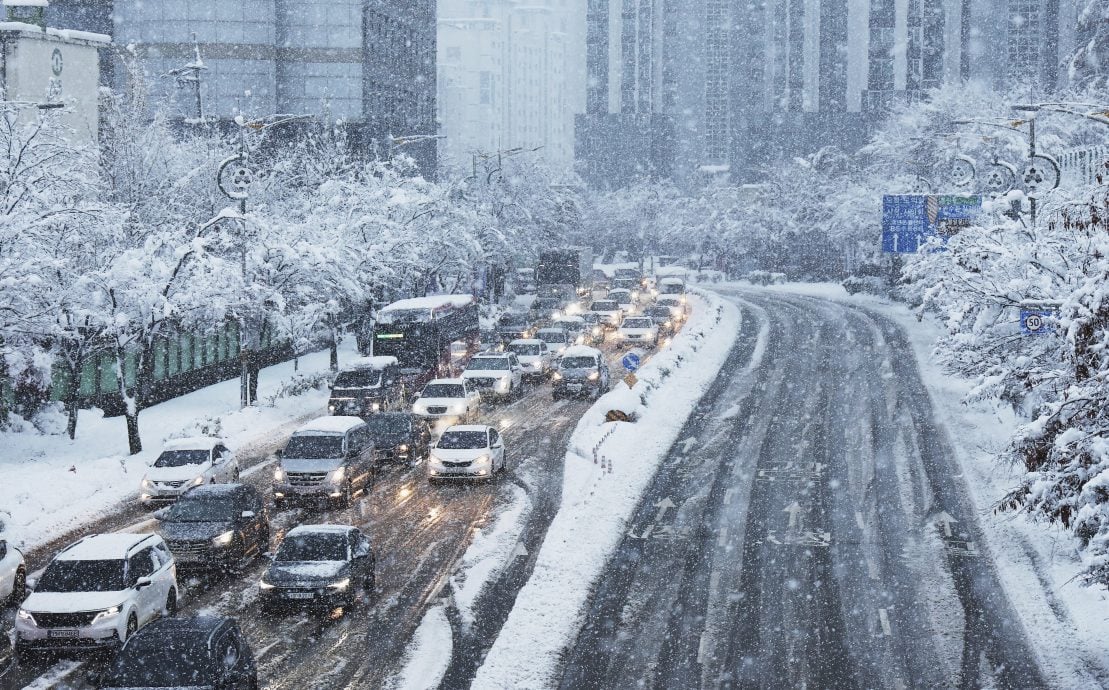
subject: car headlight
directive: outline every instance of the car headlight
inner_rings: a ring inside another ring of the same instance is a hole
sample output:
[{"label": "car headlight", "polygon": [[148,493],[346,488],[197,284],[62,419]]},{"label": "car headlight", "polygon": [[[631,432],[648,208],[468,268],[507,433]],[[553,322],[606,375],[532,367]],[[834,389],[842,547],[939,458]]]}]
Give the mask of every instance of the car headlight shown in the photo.
[{"label": "car headlight", "polygon": [[595,326],[592,331],[592,332],[594,336],[598,336],[602,334],[602,330],[600,326]]},{"label": "car headlight", "polygon": [[552,312],[552,319],[557,319],[561,318],[561,312],[557,310],[556,310]]},{"label": "car headlight", "polygon": [[683,305],[687,303],[687,301],[686,297],[682,296],[680,301]]},{"label": "car headlight", "polygon": [[334,404],[329,404],[328,406],[328,410],[329,414],[334,414],[336,410],[336,405]]},{"label": "car headlight", "polygon": [[349,586],[351,581],[349,577],[327,585],[330,589],[339,590],[339,591],[346,590]]},{"label": "car headlight", "polygon": [[29,624],[33,626],[37,625],[32,613],[24,609],[20,608],[17,613],[18,620],[22,621]]},{"label": "car headlight", "polygon": [[373,402],[371,405],[371,409],[375,412],[380,411],[382,405],[378,402]]},{"label": "car headlight", "polygon": [[430,455],[428,460],[432,463],[437,463],[441,464],[443,461],[441,458],[435,455]]},{"label": "car headlight", "polygon": [[451,409],[453,413],[461,413],[465,412],[466,406],[465,408],[465,403],[455,403],[451,405]]},{"label": "car headlight", "polygon": [[152,481],[146,478],[144,478],[141,483],[141,488],[147,490],[151,490],[155,487]]},{"label": "car headlight", "polygon": [[672,322],[668,320],[663,323],[664,327],[668,328],[672,327]]},{"label": "car headlight", "polygon": [[276,586],[266,581],[264,577],[259,581],[259,588],[264,591],[272,590]]},{"label": "car headlight", "polygon": [[396,449],[400,452],[407,452],[409,448],[410,447],[406,444],[400,444]]},{"label": "car headlight", "polygon": [[599,378],[599,372],[595,371],[592,371],[588,376],[588,380],[593,381],[598,380]]},{"label": "car headlight", "polygon": [[491,458],[488,454],[484,454],[476,458],[474,462],[480,464],[487,464],[491,462]]},{"label": "car headlight", "polygon": [[637,300],[641,297],[640,296],[639,292],[632,292],[631,296],[633,300]]},{"label": "car headlight", "polygon": [[563,378],[561,374],[557,371],[552,373],[552,380],[557,381],[562,379]]},{"label": "car headlight", "polygon": [[345,476],[345,467],[339,467],[329,473],[328,477],[328,481],[334,484],[342,482]]},{"label": "car headlight", "polygon": [[197,477],[191,482],[191,486],[199,486],[205,482],[205,477],[202,475]]},{"label": "car headlight", "polygon": [[101,622],[109,620],[115,617],[120,613],[120,606],[113,606],[97,613],[91,621],[91,625],[95,625]]},{"label": "car headlight", "polygon": [[274,469],[273,481],[277,482],[281,482],[285,480],[285,473],[283,469],[279,466]]},{"label": "car headlight", "polygon": [[234,531],[229,530],[213,538],[212,542],[213,546],[220,547],[225,547],[231,544],[234,536]]}]

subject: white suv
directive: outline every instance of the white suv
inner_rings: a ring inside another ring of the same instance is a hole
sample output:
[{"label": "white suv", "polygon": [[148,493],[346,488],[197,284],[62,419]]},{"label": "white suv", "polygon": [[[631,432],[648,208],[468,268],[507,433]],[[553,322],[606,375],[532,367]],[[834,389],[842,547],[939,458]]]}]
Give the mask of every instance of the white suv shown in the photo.
[{"label": "white suv", "polygon": [[37,651],[115,650],[142,626],[163,615],[173,616],[176,612],[178,592],[175,561],[161,537],[153,534],[112,533],[86,537],[65,548],[55,556],[36,583],[34,590],[18,610],[15,623],[16,652],[22,659]]},{"label": "white suv", "polygon": [[483,395],[494,396],[501,398],[514,398],[522,391],[522,382],[521,365],[515,353],[484,353],[472,357],[461,377],[473,388]]},{"label": "white suv", "polygon": [[7,603],[17,604],[21,603],[26,593],[26,568],[23,555],[12,541],[12,535],[8,533],[6,523],[6,514],[0,512],[0,605]]}]

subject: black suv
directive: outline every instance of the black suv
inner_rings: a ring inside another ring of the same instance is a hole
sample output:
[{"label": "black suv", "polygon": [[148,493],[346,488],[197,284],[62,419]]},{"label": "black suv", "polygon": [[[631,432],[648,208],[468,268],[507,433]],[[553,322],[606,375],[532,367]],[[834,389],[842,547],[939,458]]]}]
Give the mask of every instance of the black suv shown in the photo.
[{"label": "black suv", "polygon": [[235,620],[216,616],[200,616],[192,618],[169,618],[159,620],[143,628],[130,638],[101,677],[100,688],[130,688],[205,687],[221,690],[256,690],[258,686],[257,673],[253,652]]},{"label": "black suv", "polygon": [[431,436],[431,432],[427,422],[407,412],[389,412],[375,415],[366,420],[373,443],[376,461],[402,461],[409,462],[428,458]]},{"label": "black suv", "polygon": [[157,513],[160,523],[159,532],[168,545],[180,570],[236,570],[269,550],[270,528],[264,498],[253,486],[238,484],[197,486],[186,492],[172,506]]},{"label": "black suv", "polygon": [[506,343],[512,340],[526,338],[530,337],[531,329],[531,324],[526,314],[510,312],[502,315],[498,320],[496,330],[498,336],[502,342]]},{"label": "black suv", "polygon": [[328,407],[328,414],[366,417],[379,412],[404,408],[407,402],[407,395],[396,357],[368,357],[357,361],[339,372],[332,386]]},{"label": "black suv", "polygon": [[274,555],[273,561],[259,583],[261,605],[266,612],[280,605],[320,605],[329,609],[337,606],[350,607],[357,601],[359,589],[372,599],[375,585],[375,556],[368,537],[355,527],[339,525],[301,525],[289,531]]}]

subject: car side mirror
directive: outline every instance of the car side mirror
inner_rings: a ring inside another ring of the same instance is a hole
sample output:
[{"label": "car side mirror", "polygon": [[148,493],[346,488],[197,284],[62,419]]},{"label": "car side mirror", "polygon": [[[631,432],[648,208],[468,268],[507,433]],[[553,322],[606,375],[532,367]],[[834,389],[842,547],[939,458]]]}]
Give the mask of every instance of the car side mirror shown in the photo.
[{"label": "car side mirror", "polygon": [[158,520],[161,521],[165,519],[168,513],[169,507],[159,509],[153,512],[153,517]]},{"label": "car side mirror", "polygon": [[141,590],[153,584],[152,578],[148,577],[140,577],[136,582],[133,589]]},{"label": "car side mirror", "polygon": [[250,510],[246,510],[241,512],[241,518],[246,519],[251,519],[255,517],[255,512]]},{"label": "car side mirror", "polygon": [[274,456],[279,459],[283,457],[283,452],[284,452],[282,448],[277,448],[274,453]]}]

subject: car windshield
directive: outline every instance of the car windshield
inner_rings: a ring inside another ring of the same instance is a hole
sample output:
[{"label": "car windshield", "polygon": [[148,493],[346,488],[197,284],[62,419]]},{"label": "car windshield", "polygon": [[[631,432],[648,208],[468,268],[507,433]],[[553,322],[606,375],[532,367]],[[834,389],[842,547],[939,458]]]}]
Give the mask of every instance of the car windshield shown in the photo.
[{"label": "car windshield", "polygon": [[344,533],[303,533],[288,535],[278,549],[275,556],[275,561],[347,561],[348,536]]},{"label": "car windshield", "polygon": [[635,318],[633,319],[627,319],[623,322],[622,327],[627,328],[649,328],[654,324],[649,318]]},{"label": "car windshield", "polygon": [[284,451],[284,457],[302,459],[335,459],[343,457],[343,451],[342,436],[338,435],[294,435],[289,441]]},{"label": "car windshield", "polygon": [[172,505],[167,512],[165,518],[166,522],[227,522],[240,512],[237,508],[236,502],[229,496],[199,496],[193,497],[186,495]]},{"label": "car windshield", "polygon": [[122,558],[111,560],[53,560],[46,569],[35,587],[35,592],[102,592],[126,590],[125,577],[125,562]]},{"label": "car windshield", "polygon": [[564,343],[567,339],[565,334],[560,332],[540,332],[537,336],[538,339],[548,343]]},{"label": "car windshield", "polygon": [[157,688],[184,687],[213,685],[217,680],[218,665],[213,658],[204,638],[194,640],[175,635],[171,638],[155,635],[143,635],[130,640],[123,651],[116,658],[106,676],[104,686],[109,687]]},{"label": "car windshield", "polygon": [[509,314],[501,317],[499,323],[501,326],[514,327],[527,325],[527,318],[523,315]]},{"label": "car windshield", "polygon": [[536,343],[518,343],[509,345],[509,349],[519,355],[524,356],[536,356],[541,354],[541,346]]},{"label": "car windshield", "polygon": [[210,450],[168,450],[161,453],[154,463],[153,467],[163,468],[178,467],[196,464],[200,464],[210,459]]},{"label": "car windshield", "polygon": [[634,279],[638,278],[638,272],[634,269],[625,269],[616,269],[614,272],[614,276],[619,279]]},{"label": "car windshield", "polygon": [[367,421],[367,425],[371,434],[376,437],[386,435],[396,435],[407,434],[410,430],[410,419],[405,415],[378,414],[370,417]]},{"label": "car windshield", "polygon": [[660,318],[667,319],[670,315],[670,311],[669,307],[652,307],[646,311],[646,314],[654,318]]},{"label": "car windshield", "polygon": [[582,316],[584,322],[587,324],[593,324],[599,322],[602,318],[600,314],[592,313],[587,313]]},{"label": "car windshield", "polygon": [[446,431],[441,437],[436,446],[441,449],[479,449],[487,447],[487,431]]},{"label": "car windshield", "polygon": [[334,385],[335,388],[369,388],[378,386],[381,378],[381,371],[372,369],[361,369],[363,370],[342,371],[337,376]]},{"label": "car windshield", "polygon": [[534,301],[532,305],[534,309],[551,309],[558,308],[560,304],[559,300],[554,298],[539,298]]},{"label": "car windshield", "polygon": [[560,367],[563,369],[578,369],[591,368],[595,366],[596,362],[593,357],[585,356],[576,356],[574,357],[566,357],[561,360]]},{"label": "car windshield", "polygon": [[458,384],[429,384],[422,390],[421,397],[426,398],[464,398],[465,394],[463,386]]},{"label": "car windshield", "polygon": [[506,357],[482,357],[473,359],[467,369],[475,371],[503,371],[510,370],[511,366],[510,360]]},{"label": "car windshield", "polygon": [[610,299],[619,303],[630,301],[631,296],[630,292],[620,291],[614,291],[609,294]]},{"label": "car windshield", "polygon": [[610,311],[615,311],[619,309],[618,303],[614,301],[597,301],[592,304],[590,308],[591,311],[601,312]]}]

